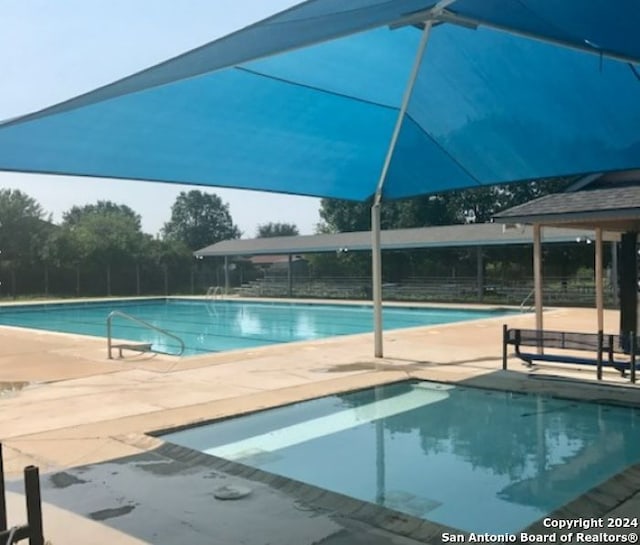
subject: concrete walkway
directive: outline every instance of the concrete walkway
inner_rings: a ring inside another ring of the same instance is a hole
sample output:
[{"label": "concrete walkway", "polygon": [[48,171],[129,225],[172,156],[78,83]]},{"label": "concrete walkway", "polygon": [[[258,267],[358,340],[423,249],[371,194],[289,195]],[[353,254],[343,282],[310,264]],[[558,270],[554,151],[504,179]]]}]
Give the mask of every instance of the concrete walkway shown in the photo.
[{"label": "concrete walkway", "polygon": [[[385,359],[374,359],[372,334],[291,344],[180,359],[159,356],[139,355],[120,360],[107,360],[105,340],[0,327],[0,434],[4,447],[6,473],[15,479],[27,464],[35,464],[44,473],[146,452],[162,443],[145,433],[191,424],[339,392],[415,377],[447,381],[485,380],[500,387],[527,381],[527,369],[511,357],[511,372],[501,373],[501,326],[505,321],[512,327],[533,327],[534,317],[528,314],[385,333]],[[84,519],[76,526],[78,516],[47,505],[45,513],[45,530],[53,543],[86,543],[89,534],[93,543],[141,543],[136,539],[114,534],[107,526]],[[561,309],[545,312],[545,328],[574,331],[595,331],[595,310]],[[594,386],[583,395],[601,398],[602,386],[595,383],[595,370],[550,367],[534,371],[540,376],[561,374],[594,382]],[[640,387],[616,388],[612,395],[640,403]],[[618,312],[605,312],[605,332],[617,332]],[[605,372],[606,382],[613,384],[627,383],[616,372]],[[19,517],[16,495],[11,495],[11,521]],[[103,532],[104,539],[95,540],[96,532]],[[575,390],[570,384],[562,387]]]}]

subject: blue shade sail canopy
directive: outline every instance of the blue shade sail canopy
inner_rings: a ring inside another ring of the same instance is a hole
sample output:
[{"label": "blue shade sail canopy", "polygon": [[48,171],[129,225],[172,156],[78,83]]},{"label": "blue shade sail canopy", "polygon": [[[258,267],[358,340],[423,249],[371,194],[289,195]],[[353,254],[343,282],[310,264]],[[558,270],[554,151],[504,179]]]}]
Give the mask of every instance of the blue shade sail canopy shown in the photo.
[{"label": "blue shade sail canopy", "polygon": [[468,187],[552,176],[640,168],[640,63],[640,5],[634,0],[457,0],[431,14],[434,0],[310,0],[238,32],[115,83],[47,109],[0,124],[0,170],[148,180],[249,189],[365,201],[375,192],[421,36],[421,21],[437,17],[406,113],[384,185],[383,197],[391,199]]}]

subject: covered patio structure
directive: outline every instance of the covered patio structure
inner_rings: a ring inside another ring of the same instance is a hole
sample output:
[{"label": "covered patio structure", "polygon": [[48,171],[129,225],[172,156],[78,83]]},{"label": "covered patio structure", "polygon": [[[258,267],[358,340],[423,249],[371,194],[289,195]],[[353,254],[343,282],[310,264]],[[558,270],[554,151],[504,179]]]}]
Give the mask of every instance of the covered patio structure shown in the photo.
[{"label": "covered patio structure", "polygon": [[502,223],[520,223],[533,225],[533,263],[535,292],[536,330],[543,330],[542,254],[541,250],[543,229],[561,227],[575,230],[576,238],[581,237],[579,230],[589,229],[595,231],[594,250],[596,324],[597,332],[603,332],[603,241],[606,233],[610,237],[619,238],[619,249],[614,245],[613,265],[618,278],[620,309],[620,334],[624,336],[638,330],[637,308],[638,276],[637,240],[640,229],[640,171],[635,170],[591,177],[575,184],[565,193],[548,195],[496,214],[495,221]]},{"label": "covered patio structure", "polygon": [[[483,247],[503,247],[511,245],[528,245],[533,243],[534,229],[524,225],[503,225],[495,223],[480,223],[387,230],[381,231],[381,251],[446,248],[474,248],[476,256],[476,286],[479,299],[481,300],[484,286],[484,266]],[[371,231],[365,231],[326,234],[248,239],[238,239],[222,241],[194,252],[195,258],[216,257],[224,259],[225,281],[225,293],[229,292],[230,287],[229,268],[229,259],[234,257],[278,255],[288,255],[287,284],[287,296],[292,297],[293,276],[291,267],[294,255],[319,253],[371,251]],[[578,238],[590,241],[594,236],[594,231],[588,228],[583,229],[551,228],[546,231],[546,243],[564,243],[573,242]],[[615,235],[604,235],[607,242],[615,243],[619,238]]]}]

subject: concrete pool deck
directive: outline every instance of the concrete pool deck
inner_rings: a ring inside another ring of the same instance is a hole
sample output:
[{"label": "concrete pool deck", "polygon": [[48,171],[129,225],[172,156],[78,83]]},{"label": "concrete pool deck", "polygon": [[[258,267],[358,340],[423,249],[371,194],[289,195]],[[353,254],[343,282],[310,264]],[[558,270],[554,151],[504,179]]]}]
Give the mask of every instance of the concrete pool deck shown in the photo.
[{"label": "concrete pool deck", "polygon": [[[137,354],[121,361],[106,359],[106,340],[0,327],[0,434],[4,448],[5,470],[9,478],[18,478],[25,464],[39,465],[41,473],[59,473],[67,469],[148,453],[161,447],[162,442],[146,433],[177,427],[321,396],[411,378],[416,378],[546,392],[586,399],[605,399],[640,405],[640,387],[632,387],[615,372],[605,371],[605,384],[596,384],[594,368],[540,367],[531,372],[512,357],[509,371],[501,371],[501,323],[515,327],[534,327],[533,314],[525,314],[385,333],[385,359],[373,359],[372,334],[329,339],[180,359]],[[54,545],[58,543],[92,543],[152,543],[48,503],[45,507],[45,532]],[[556,309],[545,312],[545,328],[573,331],[594,331],[596,318],[594,309]],[[632,483],[633,494],[612,508],[637,514],[640,510],[640,481]],[[10,522],[22,519],[19,494],[10,494]],[[617,332],[618,312],[605,311],[605,332]],[[332,521],[316,535],[327,537],[347,530]],[[416,543],[391,533],[377,536],[381,543]],[[536,379],[543,376],[581,379],[591,384],[585,385],[566,381]],[[372,529],[358,526],[347,543],[354,542],[355,534],[371,537]],[[243,516],[248,519],[263,509],[258,503]],[[272,542],[283,542],[275,527]],[[251,543],[270,537],[261,533]]]}]

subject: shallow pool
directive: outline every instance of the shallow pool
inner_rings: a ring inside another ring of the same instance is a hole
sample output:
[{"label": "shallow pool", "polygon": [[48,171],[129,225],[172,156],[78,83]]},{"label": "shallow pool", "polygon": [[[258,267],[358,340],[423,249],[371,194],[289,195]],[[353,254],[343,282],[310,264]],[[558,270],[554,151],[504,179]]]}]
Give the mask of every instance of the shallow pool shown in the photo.
[{"label": "shallow pool", "polygon": [[244,464],[465,531],[494,533],[517,532],[640,460],[640,410],[545,397],[424,382],[408,382],[317,399],[165,435],[167,441]]},{"label": "shallow pool", "polygon": [[[111,310],[118,310],[157,326],[181,338],[186,346],[186,355],[208,352],[217,352],[372,331],[372,309],[370,305],[341,305],[251,302],[223,300],[163,299],[98,302],[0,306],[0,324],[70,333],[106,336],[106,319]],[[510,313],[505,311],[432,308],[385,307],[383,313],[385,330],[455,322],[499,316]],[[117,316],[113,321],[113,338],[152,343],[154,349],[175,353],[179,345],[175,340]]]}]

